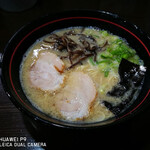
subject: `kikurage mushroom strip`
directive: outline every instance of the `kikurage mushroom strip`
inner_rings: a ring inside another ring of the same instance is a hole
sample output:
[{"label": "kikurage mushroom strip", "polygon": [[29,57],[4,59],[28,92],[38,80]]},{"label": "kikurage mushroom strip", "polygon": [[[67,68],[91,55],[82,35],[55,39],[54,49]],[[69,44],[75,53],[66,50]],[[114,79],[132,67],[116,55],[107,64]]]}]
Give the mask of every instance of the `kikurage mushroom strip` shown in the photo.
[{"label": "kikurage mushroom strip", "polygon": [[[89,57],[94,56],[94,60],[96,63],[97,51],[101,51],[108,43],[107,40],[102,47],[98,46],[98,45],[95,38],[92,35],[88,36],[82,33],[84,31],[81,31],[81,33],[75,33],[75,31],[73,30],[68,31],[70,32],[66,32],[61,36],[55,34],[51,34],[46,41],[46,39],[43,40],[44,43],[51,44],[54,48],[55,49],[60,51],[67,50],[68,54],[69,55],[64,56],[60,56],[61,59],[69,59],[70,63],[70,66],[66,69],[70,69],[77,65],[77,64],[82,63],[82,61],[88,58]],[[68,36],[77,36],[78,38],[79,43],[77,43],[72,39]]]}]

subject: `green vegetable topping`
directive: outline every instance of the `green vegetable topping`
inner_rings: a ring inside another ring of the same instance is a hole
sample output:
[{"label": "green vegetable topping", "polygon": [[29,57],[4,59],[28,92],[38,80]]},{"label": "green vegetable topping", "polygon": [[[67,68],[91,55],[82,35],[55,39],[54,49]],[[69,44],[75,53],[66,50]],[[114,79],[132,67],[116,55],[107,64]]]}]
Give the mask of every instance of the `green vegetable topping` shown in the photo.
[{"label": "green vegetable topping", "polygon": [[97,62],[94,61],[93,57],[90,57],[89,60],[90,64],[94,66],[97,65]]},{"label": "green vegetable topping", "polygon": [[108,77],[110,71],[112,71],[117,70],[122,59],[123,58],[128,60],[136,64],[142,64],[139,57],[136,54],[135,50],[131,49],[125,41],[121,39],[114,35],[109,34],[107,31],[103,30],[101,30],[100,33],[102,36],[103,37],[107,37],[108,43],[106,50],[102,52],[99,52],[98,57],[97,55],[97,60],[95,63],[92,57],[89,60],[92,65],[98,65],[99,69],[103,72],[105,77]]},{"label": "green vegetable topping", "polygon": [[96,38],[101,38],[99,36],[95,34],[92,34],[90,35]]},{"label": "green vegetable topping", "polygon": [[103,37],[105,37],[109,35],[109,33],[107,31],[103,30],[100,31],[100,32]]}]

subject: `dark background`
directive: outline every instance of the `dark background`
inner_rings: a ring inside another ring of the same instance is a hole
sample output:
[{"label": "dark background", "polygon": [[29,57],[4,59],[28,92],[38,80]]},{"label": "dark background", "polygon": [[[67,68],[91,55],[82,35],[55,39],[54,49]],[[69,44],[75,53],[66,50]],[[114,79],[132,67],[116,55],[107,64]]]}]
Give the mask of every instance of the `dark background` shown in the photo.
[{"label": "dark background", "polygon": [[[60,149],[71,149],[76,148],[80,149],[82,146],[90,148],[95,149],[94,146],[101,150],[106,149],[128,150],[132,149],[141,150],[150,150],[150,111],[148,108],[146,109],[131,120],[120,124],[114,127],[110,127],[101,129],[86,131],[64,131],[53,129],[46,134],[46,138],[44,138],[41,132],[46,133],[42,131],[33,130],[37,128],[31,127],[26,119],[16,107],[12,103],[7,97],[0,82],[0,137],[19,137],[23,136],[27,137],[28,142],[31,141],[44,142],[46,141],[48,146],[50,145]],[[31,8],[27,10],[19,12],[8,12],[1,9],[0,12],[0,52],[2,52],[6,44],[11,37],[20,27],[37,18],[44,15],[62,11],[66,10],[79,9],[90,9],[103,10],[115,13],[127,20],[139,26],[146,32],[150,34],[150,0],[71,0],[38,0],[36,4]],[[37,149],[39,150],[43,148],[36,148],[31,147],[30,149]],[[53,149],[52,147],[47,149]]]}]

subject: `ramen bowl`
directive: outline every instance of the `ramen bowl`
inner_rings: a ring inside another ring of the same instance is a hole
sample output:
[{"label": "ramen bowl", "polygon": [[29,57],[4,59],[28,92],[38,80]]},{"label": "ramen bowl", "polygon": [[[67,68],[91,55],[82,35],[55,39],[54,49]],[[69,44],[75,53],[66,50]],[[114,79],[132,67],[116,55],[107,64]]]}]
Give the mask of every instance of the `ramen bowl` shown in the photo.
[{"label": "ramen bowl", "polygon": [[[24,26],[19,30],[15,33],[6,46],[3,56],[2,65],[2,83],[5,91],[7,95],[17,108],[27,115],[31,119],[38,121],[47,125],[51,125],[68,128],[86,128],[102,127],[118,123],[123,121],[132,117],[139,112],[148,105],[149,94],[150,90],[150,65],[149,61],[150,51],[149,53],[150,45],[150,38],[140,28],[135,25],[128,22],[118,16],[118,15],[102,11],[93,11],[81,10],[76,11],[72,11],[64,12],[52,15],[47,15],[36,20]],[[144,61],[144,66],[146,67],[146,71],[141,91],[136,99],[127,109],[115,117],[102,121],[95,122],[89,123],[80,123],[63,121],[49,116],[35,108],[28,99],[22,88],[19,75],[20,70],[20,66],[22,61],[23,56],[32,44],[38,39],[56,30],[70,27],[74,27],[77,26],[87,27],[88,26],[97,27],[103,30],[106,30],[113,34],[123,38],[129,43],[129,46],[135,49],[140,58]]]}]

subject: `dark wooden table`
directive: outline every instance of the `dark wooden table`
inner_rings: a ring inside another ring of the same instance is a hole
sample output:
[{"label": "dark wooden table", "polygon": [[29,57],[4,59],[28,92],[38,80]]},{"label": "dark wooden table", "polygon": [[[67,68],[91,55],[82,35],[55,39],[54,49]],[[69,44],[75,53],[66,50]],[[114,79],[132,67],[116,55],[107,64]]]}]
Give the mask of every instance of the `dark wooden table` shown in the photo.
[{"label": "dark wooden table", "polygon": [[[146,150],[150,150],[150,110],[148,108],[138,115],[133,119],[125,123],[119,125],[113,128],[104,129],[96,130],[90,130],[89,132],[83,131],[62,131],[55,129],[56,130],[51,129],[51,131],[47,133],[45,138],[39,135],[39,133],[31,127],[29,127],[29,123],[19,110],[13,105],[6,95],[0,81],[0,144],[2,143],[1,138],[6,137],[26,137],[28,142],[47,142],[47,149],[53,149],[48,147],[50,145],[60,149],[67,148],[71,149],[75,147],[79,149],[81,146],[94,148],[96,146],[99,150],[102,145],[107,149],[117,149],[122,150],[127,149]],[[39,17],[48,13],[52,13],[65,10],[74,9],[95,9],[104,10],[119,14],[122,17],[129,21],[134,23],[142,28],[146,32],[150,34],[150,0],[85,0],[87,1],[81,0],[43,0],[38,0],[35,6],[30,9],[18,13],[16,12],[8,12],[0,10],[0,52],[2,52],[6,44],[10,38],[20,27],[29,22]],[[9,149],[37,149],[39,150],[44,148],[38,147],[34,147],[18,148],[12,147]],[[45,134],[45,130],[43,133]],[[2,148],[0,145],[0,149]]]}]

